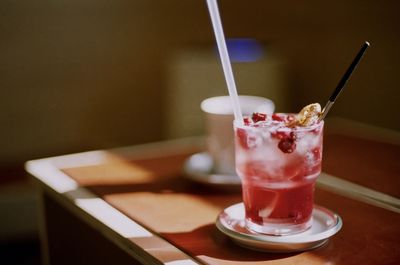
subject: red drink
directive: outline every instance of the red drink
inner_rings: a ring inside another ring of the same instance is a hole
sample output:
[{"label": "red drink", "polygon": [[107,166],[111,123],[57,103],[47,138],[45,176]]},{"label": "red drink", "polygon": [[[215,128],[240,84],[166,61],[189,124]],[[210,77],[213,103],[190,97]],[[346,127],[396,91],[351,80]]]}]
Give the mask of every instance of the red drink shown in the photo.
[{"label": "red drink", "polygon": [[312,220],[313,198],[315,181],[321,170],[323,127],[323,121],[306,127],[298,126],[292,122],[294,115],[275,114],[274,119],[268,119],[255,122],[248,122],[244,125],[235,124],[236,168],[238,173],[242,180],[243,200],[246,212],[246,224],[248,228],[260,233],[279,235],[298,233],[310,228]]}]

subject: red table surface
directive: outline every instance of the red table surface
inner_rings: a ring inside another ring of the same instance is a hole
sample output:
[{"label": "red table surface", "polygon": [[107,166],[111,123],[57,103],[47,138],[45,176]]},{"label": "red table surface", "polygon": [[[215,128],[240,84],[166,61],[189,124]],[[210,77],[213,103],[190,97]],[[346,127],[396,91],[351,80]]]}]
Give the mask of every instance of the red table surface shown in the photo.
[{"label": "red table surface", "polygon": [[[189,154],[179,154],[179,155],[129,160],[119,157],[101,165],[62,169],[68,175],[125,214],[148,229],[164,238],[198,260],[207,264],[398,264],[400,260],[400,215],[396,213],[320,189],[316,189],[316,203],[337,212],[343,219],[344,225],[341,231],[330,239],[327,244],[315,250],[289,254],[272,254],[253,251],[238,246],[215,228],[215,220],[219,212],[231,205],[241,201],[240,191],[229,191],[210,186],[206,186],[193,183],[183,177],[181,171],[183,163]],[[329,173],[366,186],[394,195],[398,194],[396,174],[398,167],[395,162],[399,147],[343,136],[330,136],[325,138],[324,169]],[[110,157],[118,155],[110,153]]]},{"label": "red table surface", "polygon": [[324,139],[323,162],[322,170],[327,173],[366,187],[376,190],[395,197],[400,198],[400,146],[398,145],[363,139],[354,137],[335,134],[327,134]]}]

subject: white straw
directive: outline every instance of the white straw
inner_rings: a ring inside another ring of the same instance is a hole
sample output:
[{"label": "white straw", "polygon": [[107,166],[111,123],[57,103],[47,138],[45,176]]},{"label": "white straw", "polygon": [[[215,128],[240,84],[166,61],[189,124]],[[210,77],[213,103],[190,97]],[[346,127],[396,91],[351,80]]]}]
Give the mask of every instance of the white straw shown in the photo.
[{"label": "white straw", "polygon": [[227,85],[232,104],[235,120],[236,120],[242,123],[243,119],[240,107],[239,98],[237,92],[236,85],[234,79],[230,61],[223,31],[222,25],[218,8],[216,0],[207,0],[208,7],[213,27],[218,48],[223,69],[225,78]]}]

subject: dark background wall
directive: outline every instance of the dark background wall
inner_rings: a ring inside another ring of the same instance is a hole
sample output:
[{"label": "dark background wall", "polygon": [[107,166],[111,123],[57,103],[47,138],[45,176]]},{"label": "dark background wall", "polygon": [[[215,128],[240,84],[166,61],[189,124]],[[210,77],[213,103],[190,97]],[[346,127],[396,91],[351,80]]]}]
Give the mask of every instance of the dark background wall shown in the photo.
[{"label": "dark background wall", "polygon": [[[167,126],[164,117],[168,95],[166,69],[172,54],[178,51],[195,47],[213,47],[214,39],[205,3],[201,0],[115,1],[97,0],[73,1],[55,0],[22,1],[2,0],[0,4],[0,137],[1,141],[0,164],[6,166],[34,158],[84,150],[110,147],[165,139]],[[348,118],[399,131],[398,114],[399,91],[398,87],[400,52],[399,1],[354,0],[327,1],[237,1],[221,0],[219,3],[226,36],[230,38],[254,38],[276,50],[286,62],[291,112],[310,102],[324,103],[365,39],[373,45],[330,115]]]}]

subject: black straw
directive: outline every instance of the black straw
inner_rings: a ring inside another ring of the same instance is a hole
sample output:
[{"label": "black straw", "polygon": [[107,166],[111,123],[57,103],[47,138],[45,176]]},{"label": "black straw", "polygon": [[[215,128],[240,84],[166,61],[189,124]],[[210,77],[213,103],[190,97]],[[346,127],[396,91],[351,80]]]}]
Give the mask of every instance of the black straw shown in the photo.
[{"label": "black straw", "polygon": [[325,106],[323,110],[321,115],[320,120],[324,119],[329,110],[345,86],[347,82],[356,68],[363,56],[366,50],[370,45],[369,42],[365,41],[360,50],[347,70],[343,76],[335,89],[330,97],[328,102]]},{"label": "black straw", "polygon": [[370,45],[369,42],[365,42],[358,53],[349,67],[338,84],[336,88],[329,99],[330,101],[335,102],[336,99],[344,87],[363,56],[366,50]]}]

